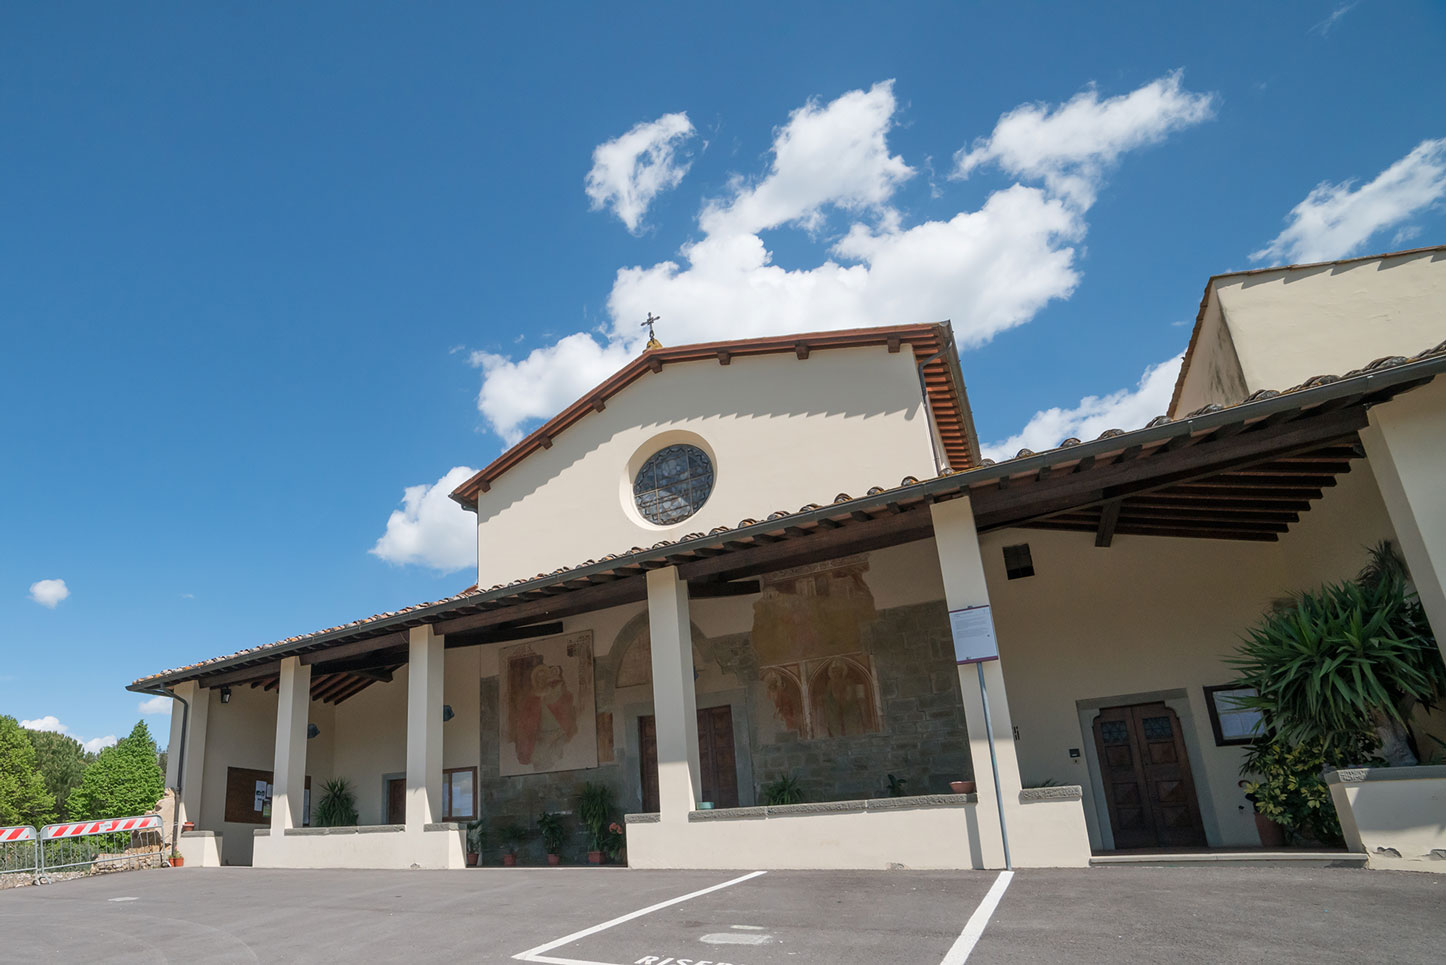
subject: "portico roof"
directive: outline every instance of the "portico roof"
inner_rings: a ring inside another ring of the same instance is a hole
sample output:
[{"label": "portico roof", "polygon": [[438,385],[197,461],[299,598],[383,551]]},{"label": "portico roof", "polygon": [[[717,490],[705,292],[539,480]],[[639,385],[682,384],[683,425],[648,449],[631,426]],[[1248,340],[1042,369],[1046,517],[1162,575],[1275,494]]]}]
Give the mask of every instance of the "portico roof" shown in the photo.
[{"label": "portico roof", "polygon": [[[1041,454],[1024,450],[1011,459],[922,481],[908,476],[893,487],[876,486],[863,496],[841,493],[831,500],[665,541],[485,589],[481,588],[138,679],[128,689],[146,692],[191,679],[210,687],[247,682],[266,685],[284,655],[314,665],[313,696],[337,702],[405,662],[409,628],[430,623],[451,648],[560,632],[560,618],[646,599],[645,571],[675,565],[696,598],[755,592],[750,577],[804,563],[932,537],[931,503],[968,495],[979,531],[1020,527],[1093,531],[1102,546],[1118,534],[1274,541],[1360,453],[1356,432],[1367,424],[1367,408],[1431,381],[1446,370],[1446,341],[1412,358],[1384,358],[1343,376],[1323,376],[1282,392],[1262,391],[1231,407],[1208,406],[1174,422],[1162,416],[1136,432],[1110,430],[1091,442],[1072,440]],[[345,673],[356,677],[350,687],[341,685]]]}]

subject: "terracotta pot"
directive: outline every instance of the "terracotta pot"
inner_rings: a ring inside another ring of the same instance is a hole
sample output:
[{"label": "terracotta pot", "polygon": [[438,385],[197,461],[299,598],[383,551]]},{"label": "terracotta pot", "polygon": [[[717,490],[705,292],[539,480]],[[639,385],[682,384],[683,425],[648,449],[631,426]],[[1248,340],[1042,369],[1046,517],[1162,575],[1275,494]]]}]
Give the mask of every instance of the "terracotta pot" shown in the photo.
[{"label": "terracotta pot", "polygon": [[181,830],[185,832],[190,832],[195,830],[194,822],[187,820],[181,826]]},{"label": "terracotta pot", "polygon": [[1255,822],[1262,847],[1269,849],[1279,849],[1285,846],[1285,837],[1283,828],[1271,819],[1255,811],[1254,816]]},{"label": "terracotta pot", "polygon": [[560,864],[560,854],[552,853],[547,854],[547,860],[549,865],[556,866]]},{"label": "terracotta pot", "polygon": [[588,851],[588,862],[591,864],[601,864],[603,859],[602,851]]},{"label": "terracotta pot", "polygon": [[505,854],[502,856],[503,866],[510,867],[516,866],[517,862],[517,856],[514,854]]},{"label": "terracotta pot", "polygon": [[976,792],[976,781],[955,781],[950,783],[951,792],[959,794],[968,794]]},{"label": "terracotta pot", "polygon": [[470,867],[475,867],[479,864],[480,856],[479,852],[466,852],[466,864]]},{"label": "terracotta pot", "polygon": [[169,860],[170,865],[173,867],[182,867],[184,864],[184,860],[183,856],[177,854],[172,856]]}]

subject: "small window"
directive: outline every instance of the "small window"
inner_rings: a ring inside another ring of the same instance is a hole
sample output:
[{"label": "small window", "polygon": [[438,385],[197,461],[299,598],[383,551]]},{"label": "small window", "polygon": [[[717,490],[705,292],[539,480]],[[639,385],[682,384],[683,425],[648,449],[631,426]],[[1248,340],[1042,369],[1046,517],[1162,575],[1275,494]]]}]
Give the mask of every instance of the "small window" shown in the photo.
[{"label": "small window", "polygon": [[476,800],[477,767],[468,767],[443,770],[443,821],[471,821],[477,817]]},{"label": "small window", "polygon": [[1261,712],[1242,703],[1242,699],[1257,696],[1254,688],[1221,685],[1203,688],[1217,746],[1250,744],[1261,731],[1263,722]]},{"label": "small window", "polygon": [[1034,576],[1034,571],[1030,549],[1027,543],[1003,547],[1003,553],[1007,578],[1011,580]]}]

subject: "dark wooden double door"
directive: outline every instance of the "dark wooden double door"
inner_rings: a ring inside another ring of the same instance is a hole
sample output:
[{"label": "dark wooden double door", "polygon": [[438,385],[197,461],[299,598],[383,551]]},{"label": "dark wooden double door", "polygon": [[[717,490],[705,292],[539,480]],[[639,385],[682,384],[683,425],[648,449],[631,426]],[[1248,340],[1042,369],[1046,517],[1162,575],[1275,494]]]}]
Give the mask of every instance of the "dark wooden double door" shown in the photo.
[{"label": "dark wooden double door", "polygon": [[1189,846],[1202,846],[1206,843],[1183,734],[1177,715],[1161,701],[1102,709],[1094,723],[1094,733],[1116,849]]},{"label": "dark wooden double door", "polygon": [[[702,794],[702,800],[710,802],[717,808],[737,807],[739,803],[736,761],[731,707],[725,706],[699,709],[697,713]],[[657,812],[659,808],[656,719],[652,716],[639,717],[640,774],[642,791],[642,808],[644,812]]]}]

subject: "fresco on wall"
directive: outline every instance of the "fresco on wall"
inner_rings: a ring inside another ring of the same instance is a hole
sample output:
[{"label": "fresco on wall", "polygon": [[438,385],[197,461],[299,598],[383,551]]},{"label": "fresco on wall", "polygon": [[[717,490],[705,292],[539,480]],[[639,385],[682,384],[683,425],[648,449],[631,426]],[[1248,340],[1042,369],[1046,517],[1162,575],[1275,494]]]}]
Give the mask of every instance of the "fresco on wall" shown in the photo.
[{"label": "fresco on wall", "polygon": [[760,664],[767,667],[861,651],[863,627],[877,617],[874,599],[863,577],[869,568],[866,554],[776,572],[763,577],[761,597],[754,604],[754,618],[751,638]]},{"label": "fresco on wall", "polygon": [[[652,683],[652,671],[650,629],[646,611],[627,623],[615,639],[611,653],[621,653],[617,661],[615,688],[620,689],[633,686],[648,685]],[[707,677],[713,669],[712,663],[704,659],[698,644],[702,636],[697,627],[692,626],[695,684],[700,689],[707,689]]]},{"label": "fresco on wall", "polygon": [[797,664],[767,668],[762,671],[761,678],[773,710],[775,722],[784,730],[807,736],[805,709],[802,684]]},{"label": "fresco on wall", "polygon": [[881,729],[874,675],[871,661],[866,655],[858,654],[814,662],[809,667],[808,685],[812,737],[840,737],[874,733]]},{"label": "fresco on wall", "polygon": [[507,646],[499,652],[500,703],[505,712],[499,715],[500,730],[499,771],[502,776],[596,767],[598,760],[597,723],[595,711],[592,631]]}]

